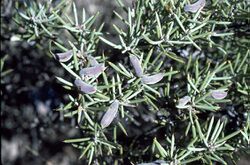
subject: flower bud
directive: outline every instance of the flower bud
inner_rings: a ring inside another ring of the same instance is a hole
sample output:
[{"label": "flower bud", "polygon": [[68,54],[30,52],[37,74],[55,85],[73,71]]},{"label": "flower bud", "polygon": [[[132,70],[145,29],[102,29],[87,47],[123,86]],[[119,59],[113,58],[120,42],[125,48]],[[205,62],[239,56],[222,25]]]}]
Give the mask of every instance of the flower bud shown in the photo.
[{"label": "flower bud", "polygon": [[179,108],[185,108],[186,104],[191,101],[191,98],[188,96],[184,96],[183,98],[179,99],[178,104],[176,107]]},{"label": "flower bud", "polygon": [[141,77],[143,75],[143,71],[139,60],[135,55],[130,55],[130,57],[129,58],[132,65],[135,71],[136,75],[136,76]]},{"label": "flower bud", "polygon": [[98,65],[91,67],[84,68],[80,70],[80,73],[81,77],[87,76],[90,77],[97,77],[107,68],[103,65],[105,64],[98,64]]},{"label": "flower bud", "polygon": [[101,123],[102,128],[105,128],[109,126],[116,116],[118,111],[119,106],[119,102],[118,100],[114,100],[112,104],[109,106],[108,110],[107,110],[102,118]]},{"label": "flower bud", "polygon": [[88,94],[92,94],[96,92],[96,88],[95,87],[91,85],[86,83],[79,79],[76,79],[74,82],[74,83],[77,87],[78,89],[84,93]]},{"label": "flower bud", "polygon": [[91,66],[95,66],[99,65],[98,61],[93,57],[91,56],[87,56],[88,61],[89,61]]},{"label": "flower bud", "polygon": [[215,99],[219,100],[223,99],[227,96],[227,92],[226,92],[222,90],[213,90],[211,94],[211,96]]},{"label": "flower bud", "polygon": [[205,0],[198,0],[198,1],[192,4],[188,5],[185,6],[184,9],[185,12],[189,12],[196,13],[199,9],[204,7],[206,2]]},{"label": "flower bud", "polygon": [[142,82],[145,84],[154,84],[160,81],[161,81],[164,76],[164,74],[163,73],[159,73],[154,75],[149,76],[143,75],[142,78]]},{"label": "flower bud", "polygon": [[72,50],[68,50],[70,51],[67,51],[63,53],[57,53],[55,54],[55,58],[61,62],[66,62],[70,60],[73,55],[73,51]]}]

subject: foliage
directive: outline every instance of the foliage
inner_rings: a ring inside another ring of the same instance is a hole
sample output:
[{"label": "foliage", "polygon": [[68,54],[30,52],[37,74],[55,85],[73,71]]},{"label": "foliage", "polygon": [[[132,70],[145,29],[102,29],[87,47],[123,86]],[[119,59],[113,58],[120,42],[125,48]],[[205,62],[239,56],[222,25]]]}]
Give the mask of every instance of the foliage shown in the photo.
[{"label": "foliage", "polygon": [[[45,5],[35,2],[21,4],[17,3],[18,12],[14,19],[19,26],[24,28],[18,33],[19,37],[35,44],[40,43],[49,44],[49,50],[45,52],[59,61],[61,65],[68,73],[68,77],[56,77],[62,86],[69,90],[69,95],[70,102],[56,110],[63,112],[65,117],[77,119],[77,128],[82,131],[82,136],[75,139],[69,139],[64,141],[81,150],[80,157],[89,164],[134,164],[148,162],[167,164],[181,164],[196,163],[210,164],[216,162],[223,164],[237,161],[238,153],[249,153],[250,141],[250,84],[249,79],[250,67],[249,32],[247,28],[249,21],[249,3],[245,1],[207,1],[205,6],[194,13],[184,12],[184,6],[190,3],[189,1],[157,0],[140,0],[134,1],[133,7],[126,7],[121,0],[117,1],[127,14],[126,18],[115,11],[114,13],[121,21],[120,25],[113,26],[120,41],[114,42],[107,39],[110,34],[102,31],[103,23],[98,28],[94,23],[97,15],[87,18],[84,9],[80,12],[74,3],[63,1],[59,3],[48,1]],[[145,83],[142,76],[136,74],[134,65],[130,59],[131,55],[138,59],[143,71],[143,76],[163,74],[163,78],[153,83]],[[105,70],[94,76],[80,74],[83,68],[95,68],[97,64],[104,64]],[[114,54],[109,54],[110,51],[99,51],[100,40],[118,51]],[[101,124],[102,117],[107,110],[115,114],[118,110],[118,115],[111,116],[104,128]],[[73,55],[65,61],[60,61],[60,55]],[[213,92],[221,95],[221,91],[225,92],[225,97],[221,98],[216,97]],[[183,103],[185,96],[190,99]],[[85,92],[92,88],[94,92]],[[113,101],[117,103],[114,107]],[[74,84],[75,79],[78,83]]]}]

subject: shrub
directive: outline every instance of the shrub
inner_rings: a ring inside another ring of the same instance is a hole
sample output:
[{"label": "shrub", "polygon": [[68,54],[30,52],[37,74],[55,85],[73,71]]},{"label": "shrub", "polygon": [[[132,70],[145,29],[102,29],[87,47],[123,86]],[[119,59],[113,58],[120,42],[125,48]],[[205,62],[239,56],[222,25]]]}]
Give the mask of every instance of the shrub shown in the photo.
[{"label": "shrub", "polygon": [[[84,9],[80,12],[74,3],[65,2],[57,3],[48,2],[43,5],[36,2],[20,4],[17,6],[18,12],[15,18],[16,23],[24,29],[18,33],[19,37],[35,44],[40,43],[49,45],[49,49],[43,52],[55,58],[68,73],[67,77],[57,77],[57,79],[68,91],[69,102],[56,110],[63,112],[65,117],[77,119],[76,127],[82,132],[82,136],[63,141],[82,151],[80,157],[89,164],[136,164],[146,162],[153,162],[150,164],[209,164],[217,162],[222,164],[235,163],[241,153],[249,153],[250,138],[249,65],[249,31],[247,27],[249,23],[247,1],[209,1],[201,0],[190,6],[190,1],[154,0],[141,0],[133,1],[133,7],[126,7],[121,0],[118,0],[118,5],[127,13],[125,17],[114,11],[114,15],[121,20],[121,24],[113,26],[119,41],[109,41],[110,33],[102,31],[103,23],[99,27],[94,23],[97,15],[86,18]],[[99,42],[109,45],[108,50],[102,50]],[[72,8],[72,13],[67,11]]]}]

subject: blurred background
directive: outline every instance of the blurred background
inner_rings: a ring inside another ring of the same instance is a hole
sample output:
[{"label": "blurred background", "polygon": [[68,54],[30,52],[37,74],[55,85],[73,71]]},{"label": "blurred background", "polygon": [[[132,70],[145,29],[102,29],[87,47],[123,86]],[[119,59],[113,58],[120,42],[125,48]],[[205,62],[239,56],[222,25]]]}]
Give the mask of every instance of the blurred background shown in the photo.
[{"label": "blurred background", "polygon": [[[74,119],[65,119],[62,114],[54,110],[67,101],[66,95],[67,91],[56,81],[55,76],[64,77],[65,73],[56,60],[51,60],[51,58],[44,54],[44,48],[37,47],[34,44],[16,40],[14,34],[19,27],[15,24],[12,18],[15,10],[13,0],[3,0],[1,3],[1,84],[1,160],[3,165],[29,165],[33,164],[40,165],[68,165],[75,164],[73,165],[83,164],[78,158],[80,154],[78,150],[69,145],[62,142],[64,139],[80,136],[79,130],[75,128],[75,123]],[[98,24],[105,22],[104,31],[112,33],[112,23],[120,23],[114,18],[113,10],[122,12],[114,0],[81,0],[75,1],[79,9],[84,7],[88,15],[92,15],[99,11]],[[132,6],[132,0],[124,0],[127,6]],[[242,165],[248,165],[247,161],[242,160],[238,163]],[[111,40],[116,40],[116,38],[111,38]]]}]

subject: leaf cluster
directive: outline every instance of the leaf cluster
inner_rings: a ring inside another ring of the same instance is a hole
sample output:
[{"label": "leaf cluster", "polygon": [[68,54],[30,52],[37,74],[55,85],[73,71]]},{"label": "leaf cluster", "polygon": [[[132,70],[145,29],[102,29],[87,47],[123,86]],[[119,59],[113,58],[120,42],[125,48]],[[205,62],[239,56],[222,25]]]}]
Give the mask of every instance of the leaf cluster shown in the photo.
[{"label": "leaf cluster", "polygon": [[[82,137],[63,141],[81,150],[81,157],[90,164],[94,163],[99,164],[134,164],[146,162],[160,161],[164,164],[180,164],[197,163],[210,164],[214,162],[225,164],[236,161],[239,152],[249,153],[250,137],[250,87],[249,83],[250,61],[249,38],[247,28],[249,10],[247,1],[207,1],[206,6],[195,13],[184,12],[184,7],[190,1],[158,0],[136,0],[133,7],[126,7],[121,0],[117,0],[120,7],[128,14],[124,17],[115,11],[114,15],[121,21],[120,25],[113,25],[119,40],[115,42],[107,40],[109,33],[102,32],[103,24],[96,28],[94,24],[97,15],[87,18],[85,10],[79,11],[74,3],[63,1],[59,4],[48,2],[45,6],[35,2],[27,3],[17,7],[16,23],[25,30],[19,33],[20,38],[35,42],[40,42],[44,39],[48,40],[50,56],[54,57],[56,53],[72,50],[73,56],[69,61],[59,63],[68,73],[68,77],[56,77],[62,86],[69,90],[69,102],[57,110],[64,113],[65,117],[78,119],[76,125],[82,132]],[[163,79],[155,84],[145,84],[140,77],[136,76],[135,71],[129,59],[131,55],[136,56],[140,61],[144,74],[151,74],[164,73]],[[105,64],[106,68],[99,77],[81,77],[80,70],[91,66],[91,62],[87,57],[93,57],[97,62]],[[118,114],[112,123],[106,128],[102,128],[100,122],[105,113],[115,99],[119,101]],[[87,94],[80,91],[73,83],[75,79],[81,79],[98,89],[92,94]],[[111,55],[105,52],[97,51],[100,41],[118,50],[119,54]],[[212,92],[222,90],[227,92],[226,98],[219,99],[212,97]],[[192,99],[182,106],[178,106],[178,102],[187,95]],[[82,20],[78,19],[81,14]]]}]

